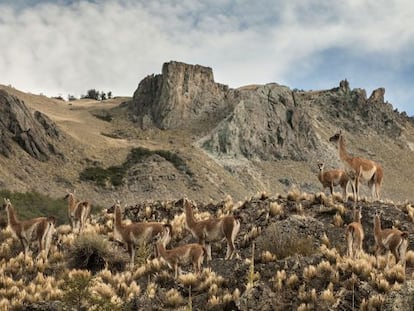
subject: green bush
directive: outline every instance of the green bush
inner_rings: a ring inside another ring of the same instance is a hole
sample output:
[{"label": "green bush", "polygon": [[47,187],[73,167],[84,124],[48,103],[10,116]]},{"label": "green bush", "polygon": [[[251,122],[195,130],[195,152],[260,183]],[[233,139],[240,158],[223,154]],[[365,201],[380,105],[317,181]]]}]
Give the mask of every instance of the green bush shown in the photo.
[{"label": "green bush", "polygon": [[131,150],[127,157],[126,161],[121,166],[112,166],[106,169],[99,166],[87,167],[79,175],[80,180],[93,182],[97,185],[103,187],[109,182],[114,186],[118,186],[122,185],[124,177],[128,169],[129,169],[134,165],[143,161],[152,155],[156,154],[173,164],[176,169],[191,176],[193,175],[183,159],[173,152],[164,150],[156,150],[152,151],[145,148],[139,147]]},{"label": "green bush", "polygon": [[96,183],[96,184],[100,186],[104,186],[106,182],[109,178],[110,177],[108,171],[100,167],[88,167],[83,170],[80,174],[80,179],[84,181],[92,181]]}]

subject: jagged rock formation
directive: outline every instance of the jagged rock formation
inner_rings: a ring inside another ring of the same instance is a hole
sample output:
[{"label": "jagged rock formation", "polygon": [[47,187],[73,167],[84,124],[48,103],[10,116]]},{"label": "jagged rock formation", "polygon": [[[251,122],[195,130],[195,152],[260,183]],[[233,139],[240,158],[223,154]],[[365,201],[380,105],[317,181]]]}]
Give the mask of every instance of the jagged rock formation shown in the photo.
[{"label": "jagged rock formation", "polygon": [[214,82],[212,69],[198,65],[193,66],[178,62],[164,63],[161,75],[151,75],[142,80],[134,94],[133,99],[128,105],[140,126],[145,128],[153,124],[158,127],[164,129],[170,129],[180,127],[189,127],[201,121],[207,121],[215,118],[228,112],[230,108],[227,101],[225,99],[228,87]]},{"label": "jagged rock formation", "polygon": [[315,105],[319,107],[321,113],[321,117],[328,117],[339,126],[350,132],[372,131],[378,134],[383,134],[395,139],[400,136],[403,128],[409,120],[405,114],[396,113],[390,103],[384,101],[385,88],[381,88],[375,89],[367,100],[366,90],[358,88],[350,89],[348,80],[342,80],[339,87],[328,90],[312,92],[298,92],[294,94],[299,105],[311,107]]},{"label": "jagged rock formation", "polygon": [[56,139],[60,137],[60,133],[51,120],[45,115],[37,111],[33,115],[24,102],[0,89],[0,153],[6,157],[10,157],[14,153],[13,148],[13,140],[24,150],[34,158],[41,161],[47,161],[51,154],[57,154],[58,152],[51,139]]},{"label": "jagged rock formation", "polygon": [[235,107],[232,113],[210,134],[199,142],[202,148],[213,154],[220,156],[241,156],[251,159],[257,158],[265,160],[290,158],[296,160],[304,160],[309,153],[316,148],[318,142],[309,116],[304,109],[296,104],[294,95],[289,88],[274,83],[261,86],[256,86],[241,88],[231,93]]}]

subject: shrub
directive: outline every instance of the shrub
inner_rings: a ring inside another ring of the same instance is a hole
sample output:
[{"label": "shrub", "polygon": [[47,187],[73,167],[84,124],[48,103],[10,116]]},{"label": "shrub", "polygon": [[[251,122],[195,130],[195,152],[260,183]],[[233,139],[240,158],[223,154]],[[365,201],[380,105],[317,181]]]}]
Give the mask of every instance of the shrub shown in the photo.
[{"label": "shrub", "polygon": [[106,169],[99,166],[95,166],[86,168],[80,173],[79,178],[84,181],[91,181],[100,186],[104,187],[108,181],[114,186],[118,186],[122,185],[124,176],[125,176],[127,170],[137,163],[142,162],[150,156],[156,154],[173,164],[176,169],[190,176],[194,175],[186,165],[185,161],[176,154],[172,152],[164,150],[158,150],[152,151],[146,148],[138,147],[131,150],[125,162],[119,166],[112,166]]},{"label": "shrub", "polygon": [[93,277],[89,271],[78,271],[74,270],[76,271],[72,271],[65,277],[63,286],[64,294],[63,298],[64,302],[70,309],[79,310],[83,310],[84,306],[88,305],[88,301],[92,298],[90,288],[93,282]]},{"label": "shrub", "polygon": [[127,260],[126,259],[123,251],[121,252],[112,246],[109,241],[105,239],[101,236],[94,233],[89,233],[78,236],[75,240],[72,247],[69,249],[68,256],[69,260],[68,261],[70,268],[81,269],[87,269],[93,272],[99,271],[105,268],[105,264],[112,269],[120,271],[124,268]]},{"label": "shrub", "polygon": [[95,117],[99,119],[107,122],[111,122],[113,118],[112,115],[105,111],[104,112],[97,114],[99,113],[94,114]]},{"label": "shrub", "polygon": [[308,256],[314,253],[314,249],[313,242],[312,238],[308,237],[302,237],[298,234],[290,232],[286,232],[283,228],[278,227],[277,224],[273,224],[266,229],[266,231],[259,238],[257,244],[258,248],[260,247],[261,251],[268,251],[273,254],[276,255],[277,259],[282,259],[291,256],[295,255],[299,255]]},{"label": "shrub", "polygon": [[109,178],[110,177],[107,171],[101,167],[89,167],[85,169],[80,173],[80,179],[84,181],[92,181],[96,183],[96,184],[100,186],[104,186],[106,182]]}]

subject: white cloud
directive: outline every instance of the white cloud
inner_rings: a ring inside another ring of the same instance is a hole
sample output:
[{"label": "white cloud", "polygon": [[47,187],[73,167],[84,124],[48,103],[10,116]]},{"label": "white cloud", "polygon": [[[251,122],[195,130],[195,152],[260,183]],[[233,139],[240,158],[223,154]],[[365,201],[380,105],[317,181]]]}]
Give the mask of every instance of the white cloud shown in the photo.
[{"label": "white cloud", "polygon": [[[174,60],[212,67],[217,81],[235,87],[247,84],[272,82],[287,83],[294,89],[297,80],[310,89],[327,82],[318,72],[324,61],[323,54],[331,50],[341,50],[350,64],[331,68],[333,73],[337,69],[335,76],[344,77],[352,66],[352,74],[358,75],[358,65],[351,64],[356,54],[358,63],[365,60],[370,71],[366,79],[370,79],[378,72],[392,71],[392,81],[382,76],[383,87],[398,88],[386,93],[393,95],[393,105],[406,105],[412,97],[411,85],[413,81],[399,80],[399,71],[414,67],[411,57],[414,47],[414,3],[408,0],[382,1],[326,1],[322,0],[250,1],[237,0],[215,1],[190,0],[182,1],[148,1],[108,0],[95,2],[75,1],[70,4],[60,1],[56,4],[51,1],[24,6],[21,0],[14,6],[0,2],[0,35],[3,44],[0,54],[1,83],[10,84],[25,91],[65,96],[70,93],[78,96],[90,88],[107,91],[111,90],[115,95],[132,95],[140,80],[149,74],[159,73],[164,62]],[[354,87],[371,87],[372,80],[358,86],[351,82]],[[331,81],[331,86],[337,85],[338,81]],[[358,81],[364,81],[364,76],[360,76]]]}]

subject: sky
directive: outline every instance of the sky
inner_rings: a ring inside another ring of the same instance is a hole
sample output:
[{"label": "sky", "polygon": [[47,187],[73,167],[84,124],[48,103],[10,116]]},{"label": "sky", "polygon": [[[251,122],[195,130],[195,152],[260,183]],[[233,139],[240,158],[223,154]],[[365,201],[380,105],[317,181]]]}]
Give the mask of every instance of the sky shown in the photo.
[{"label": "sky", "polygon": [[340,80],[347,79],[351,88],[364,88],[369,96],[375,88],[385,87],[385,99],[400,111],[406,111],[410,116],[414,115],[414,1],[410,0],[254,0],[106,0],[84,1],[62,0],[0,0],[0,84],[10,85],[22,91],[66,98],[69,94],[78,97],[93,89],[111,93],[115,96],[132,96],[140,81],[148,75],[161,73],[162,64],[171,60],[212,67],[215,81],[235,88],[250,84],[280,83],[294,89],[313,90],[328,89],[338,86]]}]

